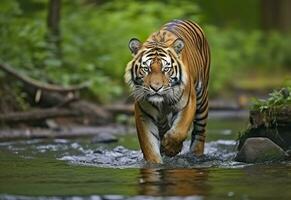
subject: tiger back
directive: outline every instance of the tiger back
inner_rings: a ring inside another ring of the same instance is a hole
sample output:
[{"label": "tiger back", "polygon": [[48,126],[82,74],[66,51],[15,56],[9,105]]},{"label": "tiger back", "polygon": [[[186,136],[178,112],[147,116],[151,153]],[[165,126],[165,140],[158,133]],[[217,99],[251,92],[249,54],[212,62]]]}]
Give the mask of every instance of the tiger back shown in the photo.
[{"label": "tiger back", "polygon": [[194,22],[187,20],[175,20],[166,24],[158,31],[153,33],[143,44],[137,39],[130,39],[129,46],[134,58],[127,64],[125,75],[125,79],[131,88],[135,101],[135,119],[138,137],[141,149],[146,160],[155,163],[162,163],[162,155],[174,156],[180,152],[184,141],[190,133],[191,139],[190,151],[197,155],[203,155],[208,111],[208,87],[210,63],[210,53],[207,41],[201,28]]}]

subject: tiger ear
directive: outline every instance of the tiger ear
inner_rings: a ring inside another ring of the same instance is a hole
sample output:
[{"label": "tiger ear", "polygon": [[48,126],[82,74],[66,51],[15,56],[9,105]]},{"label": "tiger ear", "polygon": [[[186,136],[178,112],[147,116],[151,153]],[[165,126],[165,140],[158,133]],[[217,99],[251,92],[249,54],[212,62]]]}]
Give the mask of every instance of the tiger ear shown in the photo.
[{"label": "tiger ear", "polygon": [[141,47],[141,43],[138,39],[134,38],[132,38],[129,42],[128,47],[129,45],[129,48],[133,55],[136,55],[138,51]]},{"label": "tiger ear", "polygon": [[173,42],[173,47],[176,53],[179,55],[184,47],[184,43],[182,39],[179,38],[177,39]]}]

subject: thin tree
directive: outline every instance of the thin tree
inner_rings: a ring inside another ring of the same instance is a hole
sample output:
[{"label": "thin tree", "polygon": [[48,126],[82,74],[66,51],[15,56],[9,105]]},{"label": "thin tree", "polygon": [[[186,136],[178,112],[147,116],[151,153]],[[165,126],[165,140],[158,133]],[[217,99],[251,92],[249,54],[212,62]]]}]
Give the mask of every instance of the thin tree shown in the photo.
[{"label": "thin tree", "polygon": [[47,25],[48,33],[48,41],[56,58],[61,59],[62,52],[61,49],[61,32],[60,28],[61,12],[61,0],[49,0],[48,5]]},{"label": "thin tree", "polygon": [[263,28],[267,29],[268,30],[275,29],[283,32],[287,32],[291,31],[291,11],[290,13],[291,7],[291,1],[289,0],[261,0],[262,22]]}]

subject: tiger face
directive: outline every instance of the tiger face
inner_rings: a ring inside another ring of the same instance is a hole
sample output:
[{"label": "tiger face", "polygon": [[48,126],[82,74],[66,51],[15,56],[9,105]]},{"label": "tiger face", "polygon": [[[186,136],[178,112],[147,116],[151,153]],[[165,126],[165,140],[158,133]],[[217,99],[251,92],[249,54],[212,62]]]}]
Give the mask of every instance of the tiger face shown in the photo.
[{"label": "tiger face", "polygon": [[131,39],[129,43],[129,47],[134,57],[133,60],[128,63],[125,76],[126,81],[131,87],[133,91],[133,94],[138,101],[142,100],[146,100],[153,103],[175,103],[181,95],[183,88],[186,84],[186,75],[182,73],[183,64],[180,58],[180,54],[184,46],[183,40],[178,39],[169,47],[168,47],[154,43],[149,43],[142,45],[138,39]]}]

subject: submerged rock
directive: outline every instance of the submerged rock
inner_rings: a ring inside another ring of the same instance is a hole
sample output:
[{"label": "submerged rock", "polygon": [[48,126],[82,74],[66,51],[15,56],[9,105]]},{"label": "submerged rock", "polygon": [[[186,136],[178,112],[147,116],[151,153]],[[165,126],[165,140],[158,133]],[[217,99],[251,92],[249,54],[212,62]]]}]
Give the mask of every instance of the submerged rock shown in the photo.
[{"label": "submerged rock", "polygon": [[117,142],[118,140],[118,138],[113,135],[109,133],[104,132],[104,133],[97,134],[97,135],[93,137],[92,142],[93,143],[110,143]]},{"label": "submerged rock", "polygon": [[238,153],[235,159],[237,161],[249,163],[263,162],[268,161],[272,161],[281,160],[285,159],[286,155],[283,149],[269,139],[268,138],[260,137],[256,137],[252,138],[248,138],[244,143],[242,147]]}]

